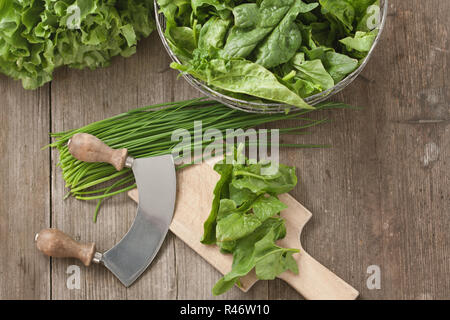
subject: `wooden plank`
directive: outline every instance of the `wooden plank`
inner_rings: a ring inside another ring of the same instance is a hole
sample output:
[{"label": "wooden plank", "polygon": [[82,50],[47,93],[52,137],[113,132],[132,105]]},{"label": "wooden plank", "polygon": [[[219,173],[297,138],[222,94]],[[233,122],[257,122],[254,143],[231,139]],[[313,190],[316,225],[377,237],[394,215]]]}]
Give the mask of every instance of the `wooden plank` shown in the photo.
[{"label": "wooden plank", "polygon": [[[421,299],[447,298],[450,291],[448,253],[449,237],[446,229],[450,204],[448,159],[449,129],[449,112],[448,64],[449,2],[436,0],[391,1],[388,23],[383,39],[363,74],[336,99],[366,108],[361,111],[337,111],[325,113],[335,122],[314,129],[311,138],[297,137],[290,141],[332,143],[335,148],[323,150],[283,150],[282,161],[297,166],[301,182],[292,194],[313,213],[313,218],[303,231],[302,242],[307,251],[334,272],[359,290],[362,298],[417,298]],[[116,114],[135,106],[199,96],[183,79],[175,80],[176,72],[167,70],[168,58],[155,34],[139,46],[137,55],[129,59],[115,59],[112,68],[94,71],[61,70],[57,73],[52,88],[53,130],[69,129]],[[55,261],[53,265],[53,298],[151,298],[212,299],[210,290],[221,275],[182,242],[170,234],[156,260],[138,283],[127,290],[123,288],[113,276],[97,265],[90,270],[82,269],[82,290],[68,290],[65,285],[67,277],[66,268],[75,261]],[[55,226],[86,241],[96,240],[100,249],[107,249],[125,233],[134,216],[135,206],[122,196],[106,202],[96,226],[90,221],[94,205],[70,199],[62,203],[64,190],[60,171],[54,167],[57,155],[53,152],[53,220]],[[270,282],[260,281],[246,294],[235,288],[219,298],[242,299],[301,299],[299,295],[280,280]],[[380,265],[382,278],[380,290],[369,290],[366,285],[367,269],[371,265]]]},{"label": "wooden plank", "polygon": [[40,229],[48,227],[50,222],[50,168],[49,151],[40,151],[41,147],[48,144],[49,114],[48,85],[36,91],[27,91],[23,89],[20,83],[0,75],[0,149],[2,153],[0,160],[0,174],[1,178],[0,189],[1,198],[0,203],[0,267],[0,299],[45,299],[50,297],[50,266],[49,259],[41,255],[36,249],[34,243],[34,236]]},{"label": "wooden plank", "polygon": [[[109,68],[92,71],[87,70],[81,71],[64,69],[57,72],[52,85],[52,99],[53,131],[57,131],[80,127],[93,121],[109,117],[136,107],[172,100],[174,74],[166,71],[169,61],[156,33],[139,43],[138,53],[129,59],[115,58]],[[175,267],[174,261],[175,257],[173,237],[169,235],[154,262],[137,282],[127,289],[104,267],[97,265],[86,268],[74,260],[53,260],[52,283],[53,299],[165,299],[176,297]],[[91,222],[96,202],[86,202],[73,199],[62,200],[66,192],[60,169],[56,167],[58,156],[56,150],[52,156],[55,175],[52,184],[53,196],[53,225],[79,240],[96,242],[99,250],[107,250],[119,241],[131,225],[136,212],[136,205],[123,194],[105,201],[97,223]],[[71,264],[79,265],[81,269],[81,290],[69,290],[66,285],[67,276],[66,271]]]},{"label": "wooden plank", "polygon": [[[362,299],[448,299],[450,290],[448,275],[450,270],[449,253],[448,216],[450,206],[449,179],[449,83],[449,19],[450,1],[391,1],[390,12],[384,36],[371,61],[362,75],[336,99],[364,107],[362,111],[335,111],[327,113],[334,122],[312,130],[314,134],[312,138],[296,137],[295,142],[308,141],[331,143],[334,147],[329,150],[283,151],[283,159],[288,159],[288,163],[297,165],[301,183],[292,194],[313,213],[313,218],[303,231],[302,242],[308,252],[360,291]],[[271,299],[300,298],[285,284],[277,280],[269,285]],[[378,265],[381,270],[381,290],[369,290],[366,285],[367,269],[371,265]]]}]

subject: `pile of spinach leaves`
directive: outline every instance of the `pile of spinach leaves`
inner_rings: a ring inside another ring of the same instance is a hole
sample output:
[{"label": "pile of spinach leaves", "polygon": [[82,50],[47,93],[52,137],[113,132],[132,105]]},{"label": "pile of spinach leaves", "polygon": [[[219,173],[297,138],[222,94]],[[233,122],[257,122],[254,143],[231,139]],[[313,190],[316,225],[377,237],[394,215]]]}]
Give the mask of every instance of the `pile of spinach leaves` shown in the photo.
[{"label": "pile of spinach leaves", "polygon": [[214,295],[219,295],[227,291],[234,285],[239,283],[239,279],[255,269],[257,277],[264,280],[272,280],[287,269],[298,274],[298,266],[292,255],[300,251],[298,249],[284,248],[277,246],[274,242],[285,237],[286,229],[280,212],[288,207],[278,199],[277,195],[288,192],[296,186],[297,182],[295,167],[291,167],[280,164],[275,172],[268,174],[262,170],[269,167],[271,163],[253,163],[248,161],[239,150],[235,153],[235,161],[223,161],[216,164],[213,169],[222,176],[214,188],[214,198],[210,214],[204,225],[204,232],[201,242],[205,244],[217,244],[223,253],[229,253],[233,254],[232,270],[217,282],[212,291]]},{"label": "pile of spinach leaves", "polygon": [[166,19],[165,36],[171,48],[182,63],[172,63],[172,68],[188,73],[215,89],[235,98],[257,101],[273,101],[304,108],[312,108],[302,99],[331,88],[357,69],[370,50],[378,33],[377,29],[367,22],[373,20],[374,11],[369,9],[373,5],[379,5],[379,0],[202,0],[158,0],[159,7]]}]

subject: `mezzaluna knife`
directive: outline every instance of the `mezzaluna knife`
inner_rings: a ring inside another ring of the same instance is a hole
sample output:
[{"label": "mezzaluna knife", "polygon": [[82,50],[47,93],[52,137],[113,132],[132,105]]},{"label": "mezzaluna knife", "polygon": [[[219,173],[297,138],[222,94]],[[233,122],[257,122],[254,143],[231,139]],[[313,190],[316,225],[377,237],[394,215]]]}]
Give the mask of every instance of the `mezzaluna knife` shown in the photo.
[{"label": "mezzaluna knife", "polygon": [[82,261],[84,265],[88,266],[93,262],[102,264],[107,268],[128,288],[148,267],[158,252],[164,240],[173,216],[176,197],[176,178],[174,161],[171,155],[135,159],[129,156],[127,149],[113,150],[96,137],[85,133],[76,133],[68,143],[69,152],[80,161],[91,162],[106,162],[111,164],[119,171],[125,167],[132,168],[138,189],[141,196],[135,219],[131,227],[124,237],[114,247],[103,253],[96,252],[95,243],[85,244],[80,244],[59,230],[55,229],[44,229],[36,235],[37,248],[45,254],[54,257],[70,257],[77,258]]}]

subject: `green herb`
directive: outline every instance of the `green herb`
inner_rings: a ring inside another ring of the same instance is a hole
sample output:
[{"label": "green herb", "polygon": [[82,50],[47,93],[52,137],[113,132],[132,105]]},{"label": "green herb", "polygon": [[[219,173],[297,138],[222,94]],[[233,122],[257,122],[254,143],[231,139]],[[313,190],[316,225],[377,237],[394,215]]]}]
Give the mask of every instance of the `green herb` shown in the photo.
[{"label": "green herb", "polygon": [[[297,249],[281,248],[274,243],[278,240],[284,238],[286,231],[284,224],[284,220],[279,217],[280,212],[288,207],[278,199],[277,195],[288,192],[294,188],[297,182],[294,167],[280,165],[275,173],[270,175],[262,175],[262,169],[271,164],[267,163],[251,164],[245,159],[244,163],[237,161],[233,164],[224,161],[215,165],[215,170],[220,173],[221,177],[214,191],[214,198],[211,212],[204,225],[203,244],[217,244],[224,253],[233,253],[232,270],[216,283],[213,289],[213,295],[219,295],[227,291],[234,285],[239,283],[239,279],[247,274],[254,268],[259,279],[270,280],[287,270],[298,273],[298,265],[291,255],[300,251]],[[241,153],[238,149],[236,156]]]},{"label": "green herb", "polygon": [[34,89],[52,80],[52,74],[55,68],[64,65],[79,69],[87,67],[93,69],[109,65],[111,57],[118,55],[127,57],[135,53],[137,41],[143,37],[147,37],[155,27],[153,16],[153,0],[0,0],[0,72],[13,78],[22,80],[23,87],[27,89]]},{"label": "green herb", "polygon": [[[68,196],[72,195],[81,200],[99,200],[93,221],[95,221],[102,199],[127,191],[135,187],[133,174],[130,169],[124,169],[117,173],[112,166],[105,163],[86,163],[79,161],[72,157],[67,148],[67,143],[74,134],[80,132],[86,132],[94,135],[113,148],[127,148],[131,156],[138,158],[170,154],[178,142],[171,139],[172,133],[177,129],[186,129],[194,137],[194,120],[202,120],[202,135],[209,129],[218,129],[226,139],[226,129],[246,129],[273,122],[290,119],[297,121],[294,127],[280,129],[280,134],[301,134],[308,128],[322,123],[327,120],[311,120],[305,116],[314,110],[304,110],[299,112],[287,114],[252,114],[230,108],[214,101],[206,101],[202,98],[191,100],[159,104],[133,110],[101,121],[95,122],[81,128],[58,133],[50,134],[57,140],[49,146],[59,148],[59,165],[62,169],[66,187],[70,189]],[[328,102],[320,105],[316,109],[346,108],[350,106],[339,103]],[[299,148],[315,148],[326,147],[323,145],[282,144],[279,146]],[[276,188],[275,181],[271,181],[271,186]],[[242,183],[253,178],[247,176]]]},{"label": "green herb", "polygon": [[377,27],[367,23],[376,20],[375,11],[369,10],[371,5],[379,5],[379,0],[250,0],[245,2],[234,0],[157,0],[161,10],[167,20],[165,34],[170,46],[182,63],[171,63],[172,68],[188,73],[215,89],[235,98],[280,102],[302,108],[312,108],[303,99],[331,88],[358,68],[370,50],[378,33]]}]

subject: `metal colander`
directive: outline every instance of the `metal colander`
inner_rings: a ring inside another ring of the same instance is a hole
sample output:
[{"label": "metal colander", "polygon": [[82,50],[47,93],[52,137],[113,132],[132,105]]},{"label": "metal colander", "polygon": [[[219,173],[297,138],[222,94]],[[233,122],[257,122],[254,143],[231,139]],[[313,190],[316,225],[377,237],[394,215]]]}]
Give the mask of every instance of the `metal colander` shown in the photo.
[{"label": "metal colander", "polygon": [[[295,108],[286,104],[266,102],[268,103],[246,101],[228,96],[213,89],[203,82],[186,73],[181,73],[188,83],[205,95],[232,108],[248,112],[261,113],[282,113]],[[367,64],[381,36],[386,21],[388,5],[388,0],[380,0],[380,21],[379,32],[370,51],[361,65],[353,72],[333,87],[327,90],[304,99],[309,105],[315,105],[329,98],[346,87],[360,74]],[[171,49],[164,34],[166,26],[166,21],[164,15],[159,12],[159,7],[156,0],[154,0],[156,23],[158,32],[164,46],[172,60],[180,64],[180,61]]]}]

